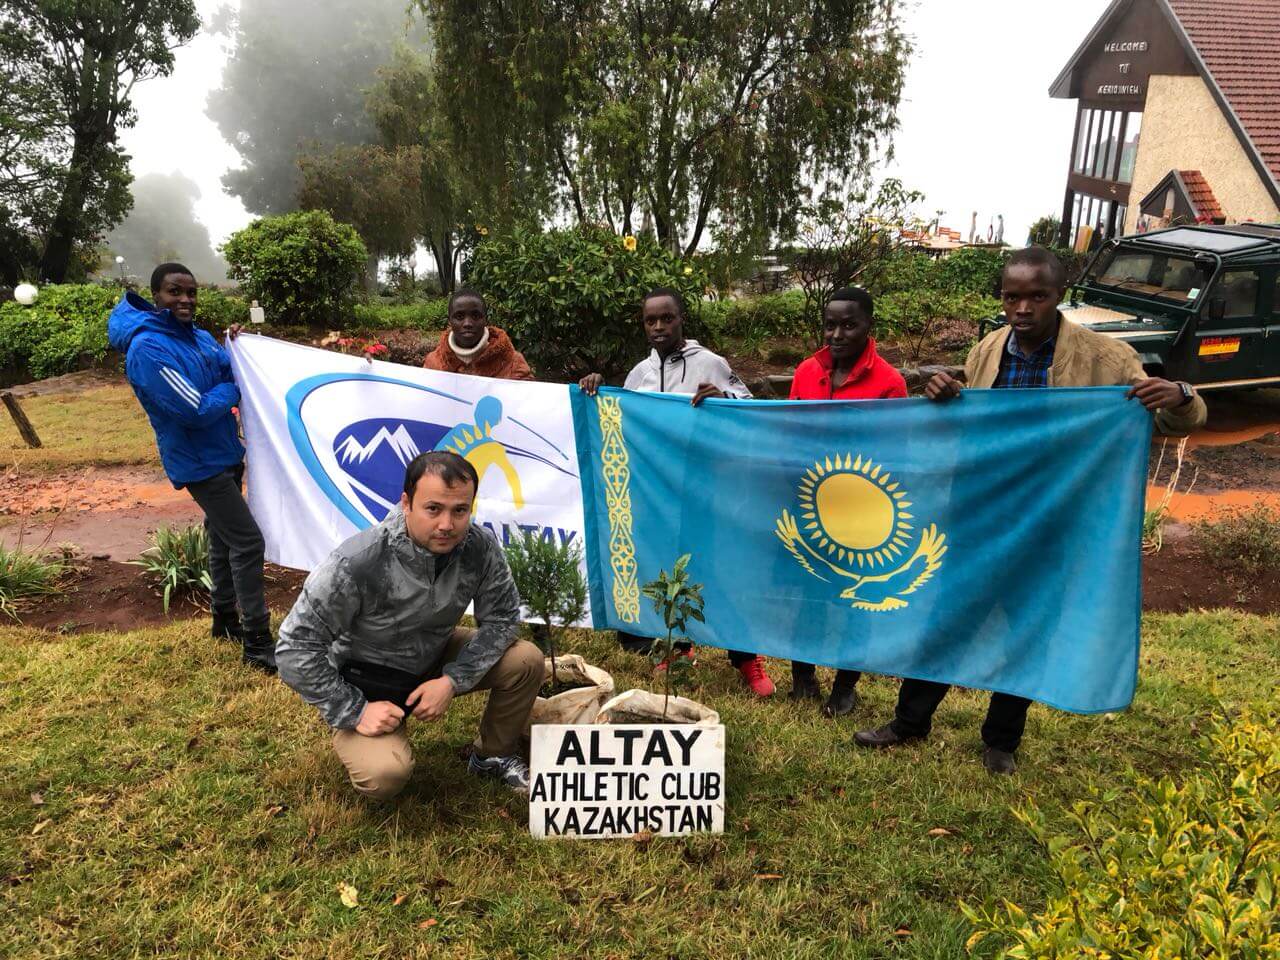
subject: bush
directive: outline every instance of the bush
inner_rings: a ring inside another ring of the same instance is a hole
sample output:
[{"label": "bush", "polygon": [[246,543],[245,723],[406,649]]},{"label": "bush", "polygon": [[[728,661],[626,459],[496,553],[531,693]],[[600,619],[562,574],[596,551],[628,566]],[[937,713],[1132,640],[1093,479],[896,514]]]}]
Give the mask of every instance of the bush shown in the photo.
[{"label": "bush", "polygon": [[1258,504],[1251,508],[1234,511],[1218,520],[1199,522],[1194,529],[1196,541],[1207,558],[1221,570],[1248,575],[1253,575],[1280,568],[1280,511],[1263,504]]},{"label": "bush", "polygon": [[58,593],[56,582],[66,567],[62,560],[51,558],[46,559],[18,548],[10,548],[0,545],[0,613],[17,620],[16,603],[21,600]]},{"label": "bush", "polygon": [[211,332],[219,334],[234,324],[249,324],[249,301],[237,296],[228,294],[215,287],[201,287],[198,292],[196,317],[199,324]]},{"label": "bush", "polygon": [[746,298],[704,302],[691,310],[693,315],[689,332],[714,349],[721,349],[730,340],[738,342],[749,351],[759,348],[766,340],[782,338],[804,337],[809,333],[804,314],[805,301],[803,291],[792,290],[784,292],[760,295]]},{"label": "bush", "polygon": [[29,308],[11,300],[0,305],[0,366],[11,366],[27,371],[34,380],[66,373],[102,361],[107,353],[107,319],[119,296],[118,291],[107,287],[85,284],[46,286],[40,289],[38,299]]},{"label": "bush", "polygon": [[592,371],[611,377],[626,371],[640,359],[646,348],[639,318],[641,297],[652,287],[669,286],[681,291],[694,314],[707,280],[699,268],[644,239],[623,238],[601,228],[571,229],[540,233],[522,227],[509,235],[484,241],[475,250],[469,282],[486,296],[493,322],[506,329],[542,379],[574,379]]},{"label": "bush", "polygon": [[1008,253],[997,250],[978,248],[966,248],[958,250],[946,257],[935,262],[933,286],[950,293],[993,297],[999,287],[1002,269]]},{"label": "bush", "polygon": [[357,232],[349,225],[336,222],[326,211],[311,210],[264,218],[237,232],[220,248],[228,264],[228,275],[240,283],[249,299],[257,299],[274,323],[303,323],[314,326],[337,321],[353,302],[367,262],[367,251]]},{"label": "bush", "polygon": [[1256,960],[1280,955],[1280,734],[1276,731],[1280,715],[1244,715],[1234,723],[1216,722],[1203,743],[1206,764],[1177,786],[1169,779],[1140,779],[1130,791],[1114,790],[1074,807],[1069,817],[1075,836],[1052,836],[1043,814],[1032,805],[1016,813],[1044,847],[1060,890],[1034,916],[1007,902],[1003,908],[961,906],[976,929],[969,947],[989,937],[1002,942],[1002,957],[1139,957],[1166,960],[1196,957]]},{"label": "bush", "polygon": [[511,541],[506,547],[506,555],[513,579],[523,604],[533,616],[541,619],[546,628],[541,634],[545,650],[552,660],[552,685],[556,682],[557,639],[565,629],[580,620],[586,612],[588,588],[581,571],[582,549],[577,543],[563,544],[545,539],[531,531],[525,531],[522,537]]},{"label": "bush", "polygon": [[162,525],[152,536],[152,546],[143,552],[134,564],[142,567],[163,589],[163,609],[167,615],[173,593],[195,591],[198,587],[211,592],[212,582],[208,565],[208,537],[203,525],[194,524],[182,529]]},{"label": "bush", "polygon": [[406,329],[415,329],[439,332],[447,325],[447,297],[432,300],[406,305],[396,305],[379,303],[357,304],[352,308],[352,322],[346,326],[352,330]]}]

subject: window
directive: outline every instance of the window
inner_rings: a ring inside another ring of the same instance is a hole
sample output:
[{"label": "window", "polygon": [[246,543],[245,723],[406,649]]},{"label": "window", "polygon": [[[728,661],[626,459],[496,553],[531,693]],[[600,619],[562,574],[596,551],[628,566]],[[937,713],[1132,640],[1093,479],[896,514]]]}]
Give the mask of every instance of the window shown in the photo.
[{"label": "window", "polygon": [[1142,112],[1129,112],[1126,122],[1123,147],[1121,152],[1118,176],[1119,182],[1128,183],[1132,182],[1135,167],[1143,116]]},{"label": "window", "polygon": [[1273,316],[1280,317],[1280,275],[1278,273],[1272,299],[1272,312]]},{"label": "window", "polygon": [[1073,211],[1070,228],[1070,242],[1073,243],[1078,233],[1078,229],[1082,223],[1081,216],[1082,212],[1083,196],[1077,193],[1074,198]]},{"label": "window", "polygon": [[1082,173],[1084,169],[1084,163],[1087,152],[1090,123],[1092,111],[1083,107],[1079,112],[1079,118],[1076,145],[1076,155],[1073,167],[1074,173]]},{"label": "window", "polygon": [[1076,150],[1072,165],[1073,172],[1080,175],[1128,183],[1132,181],[1133,171],[1136,160],[1137,140],[1141,125],[1142,113],[1082,108],[1079,112],[1076,135]]},{"label": "window", "polygon": [[1117,248],[1114,252],[1104,257],[1087,278],[1089,282],[1122,291],[1184,303],[1197,297],[1208,278],[1208,268],[1186,257],[1170,256]]},{"label": "window", "polygon": [[1105,166],[1112,122],[1114,118],[1114,114],[1110,112],[1102,112],[1099,119],[1098,128],[1095,134],[1094,155],[1091,167],[1091,175],[1097,178],[1106,178],[1106,172]]},{"label": "window", "polygon": [[1124,115],[1120,113],[1113,113],[1111,126],[1106,146],[1106,156],[1103,176],[1107,179],[1113,180],[1117,179],[1117,166],[1119,158]]},{"label": "window", "polygon": [[1225,299],[1226,306],[1224,319],[1243,318],[1253,317],[1257,310],[1258,293],[1260,288],[1259,274],[1255,271],[1236,270],[1224,272],[1217,286],[1216,295]]}]

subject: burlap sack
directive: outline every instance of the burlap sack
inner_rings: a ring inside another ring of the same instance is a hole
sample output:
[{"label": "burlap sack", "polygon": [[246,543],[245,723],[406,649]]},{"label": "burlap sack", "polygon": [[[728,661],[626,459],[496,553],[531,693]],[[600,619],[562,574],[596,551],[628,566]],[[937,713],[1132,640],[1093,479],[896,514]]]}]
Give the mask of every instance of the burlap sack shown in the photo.
[{"label": "burlap sack", "polygon": [[[645,723],[663,723],[663,695],[640,689],[632,689],[619,694],[602,705],[596,722],[618,724]],[[720,723],[719,713],[688,698],[673,696],[669,700],[665,722],[669,723],[714,726]]]},{"label": "burlap sack", "polygon": [[[536,698],[529,724],[593,724],[601,707],[613,694],[615,685],[612,676],[603,670],[585,662],[580,655],[569,654],[556,657],[556,674],[559,682],[589,684],[548,698]],[[549,657],[544,660],[544,683],[552,682],[552,662]]]}]

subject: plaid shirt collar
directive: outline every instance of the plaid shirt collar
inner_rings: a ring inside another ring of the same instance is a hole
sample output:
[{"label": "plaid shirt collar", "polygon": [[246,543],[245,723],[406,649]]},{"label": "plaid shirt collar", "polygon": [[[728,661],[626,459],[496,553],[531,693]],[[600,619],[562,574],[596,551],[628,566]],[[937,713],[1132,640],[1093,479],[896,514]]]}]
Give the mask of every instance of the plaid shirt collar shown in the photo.
[{"label": "plaid shirt collar", "polygon": [[1054,359],[1057,337],[1057,333],[1030,354],[1024,353],[1018,345],[1016,335],[1010,330],[998,377],[992,387],[1015,388],[1043,388],[1048,386],[1048,378]]}]

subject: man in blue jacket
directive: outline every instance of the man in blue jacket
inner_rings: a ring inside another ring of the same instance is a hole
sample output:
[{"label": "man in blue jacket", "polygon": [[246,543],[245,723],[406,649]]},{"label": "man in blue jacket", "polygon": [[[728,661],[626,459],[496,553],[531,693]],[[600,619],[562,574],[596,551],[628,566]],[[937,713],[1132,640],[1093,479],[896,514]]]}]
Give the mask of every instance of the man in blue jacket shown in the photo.
[{"label": "man in blue jacket", "polygon": [[204,513],[209,542],[209,566],[212,583],[213,636],[242,642],[244,663],[272,673],[277,669],[263,585],[264,539],[241,493],[244,453],[232,409],[240,400],[227,353],[209,333],[194,326],[198,285],[189,269],[172,261],[155,267],[150,283],[155,305],[130,290],[114,309],[107,325],[110,346],[126,357],[126,375],[154,429],[164,470],[176,489],[186,488]]}]

